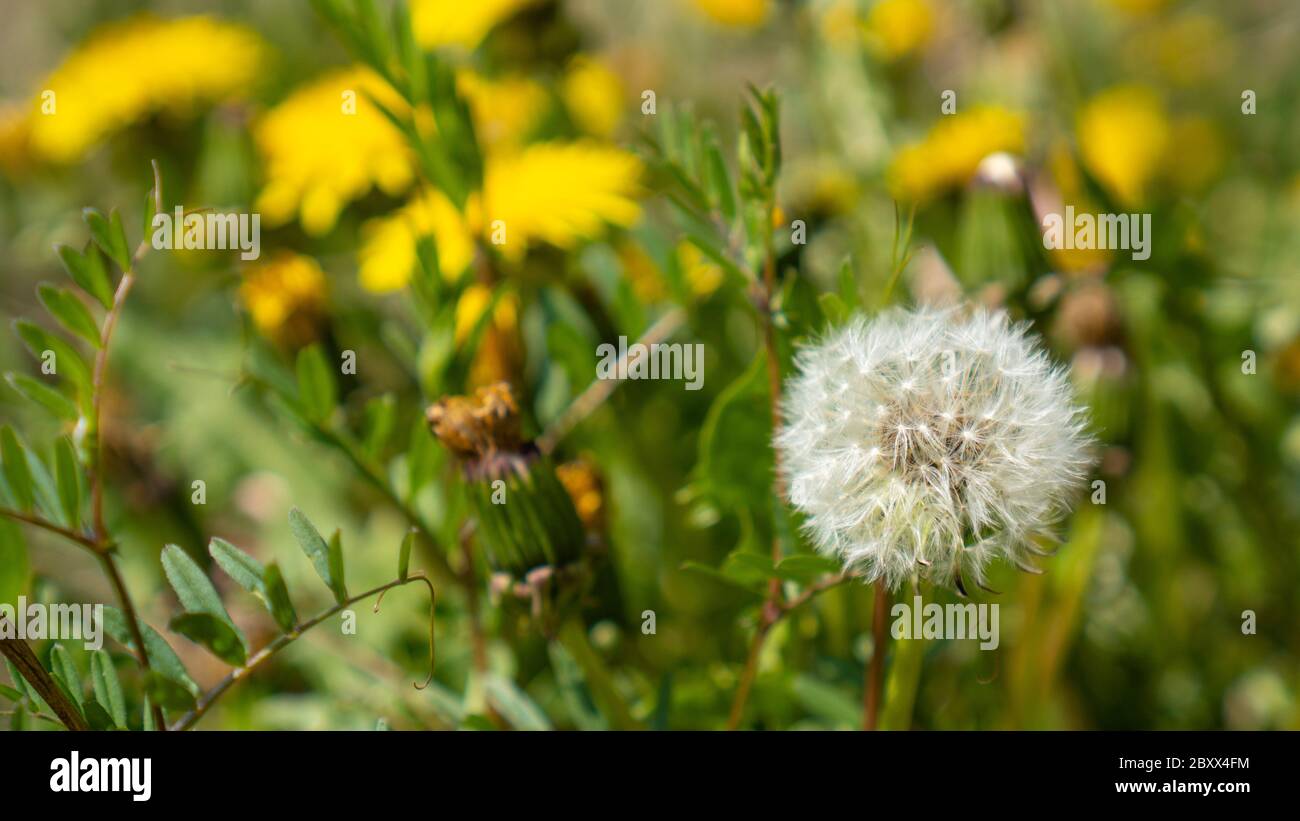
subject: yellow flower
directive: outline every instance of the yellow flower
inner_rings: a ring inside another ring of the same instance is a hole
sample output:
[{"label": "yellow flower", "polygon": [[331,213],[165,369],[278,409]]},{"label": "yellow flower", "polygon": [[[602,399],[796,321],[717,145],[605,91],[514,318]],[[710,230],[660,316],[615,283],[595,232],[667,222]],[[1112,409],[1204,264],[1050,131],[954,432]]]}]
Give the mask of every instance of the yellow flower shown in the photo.
[{"label": "yellow flower", "polygon": [[1159,169],[1161,160],[1167,146],[1169,127],[1167,117],[1159,99],[1153,91],[1139,86],[1120,86],[1103,91],[1085,104],[1078,116],[1077,130],[1081,156],[1085,168],[1124,206],[1133,206],[1143,202],[1149,186]]},{"label": "yellow flower", "polygon": [[1024,150],[1025,118],[1023,114],[997,107],[981,106],[943,117],[922,141],[902,147],[895,155],[888,171],[889,186],[894,195],[903,201],[922,202],[950,188],[963,185],[973,177],[981,161],[990,154],[1001,151],[1019,154]]},{"label": "yellow flower", "polygon": [[677,245],[677,258],[687,285],[695,296],[704,297],[712,293],[722,284],[725,275],[721,268],[707,257],[692,243],[684,241]]},{"label": "yellow flower", "polygon": [[584,131],[597,137],[608,138],[616,130],[624,111],[624,90],[621,80],[605,63],[580,55],[570,62],[562,82],[561,92],[564,103],[576,124]]},{"label": "yellow flower", "polygon": [[606,223],[628,227],[640,217],[640,207],[635,199],[639,192],[640,162],[634,155],[614,147],[589,141],[537,143],[515,153],[488,157],[485,170],[483,217],[490,233],[498,220],[505,231],[505,241],[500,248],[507,257],[519,259],[529,242],[541,240],[561,248],[571,248],[579,241],[596,237]]},{"label": "yellow flower", "polygon": [[869,46],[886,61],[894,61],[919,50],[927,44],[931,38],[934,26],[934,11],[926,0],[881,0],[871,7],[862,31]]},{"label": "yellow flower", "polygon": [[727,26],[741,28],[754,28],[759,26],[767,19],[771,6],[770,0],[694,0],[696,7],[715,22]]},{"label": "yellow flower", "polygon": [[400,115],[405,110],[401,99],[385,82],[366,68],[335,71],[299,89],[261,118],[254,128],[254,137],[265,163],[266,184],[254,206],[270,225],[283,224],[298,215],[305,231],[316,236],[332,230],[343,205],[368,193],[374,185],[390,194],[398,194],[410,185],[414,176],[412,159],[404,137],[369,100],[369,93]]},{"label": "yellow flower", "polygon": [[325,276],[317,262],[312,258],[283,250],[270,259],[246,267],[240,290],[240,296],[256,327],[266,336],[280,343],[295,346],[305,344],[315,337],[317,324],[324,311],[326,290]]},{"label": "yellow flower", "polygon": [[637,242],[623,241],[617,244],[615,250],[622,266],[624,278],[628,281],[637,300],[643,304],[653,304],[663,300],[668,294],[663,274],[653,260]]},{"label": "yellow flower", "polygon": [[415,242],[419,236],[433,234],[444,276],[455,279],[472,260],[475,237],[500,238],[499,249],[508,259],[520,259],[531,242],[544,241],[563,249],[599,235],[605,223],[628,227],[639,218],[640,208],[635,198],[639,192],[640,163],[635,156],[617,148],[587,141],[538,143],[517,151],[487,156],[484,191],[471,194],[463,219],[442,193],[426,192],[391,216],[370,221],[364,229],[365,236],[360,253],[361,283],[368,289],[381,292],[404,288],[416,263]]},{"label": "yellow flower", "polygon": [[473,236],[463,217],[441,192],[430,189],[423,192],[393,215],[368,221],[362,230],[363,239],[359,254],[359,273],[362,286],[374,292],[390,292],[405,287],[417,262],[416,242],[419,237],[432,235],[438,252],[439,264],[444,277],[450,281],[457,279],[470,263],[474,255]]},{"label": "yellow flower", "polygon": [[31,107],[30,136],[32,149],[41,157],[61,164],[77,161],[100,140],[158,111],[177,117],[190,114],[196,107],[241,96],[252,84],[261,67],[264,53],[262,41],[249,29],[202,16],[165,20],[141,16],[99,27],[46,78]]},{"label": "yellow flower", "polygon": [[412,25],[417,41],[426,48],[457,46],[472,50],[478,46],[492,28],[537,0],[412,0],[410,5]]},{"label": "yellow flower", "polygon": [[488,79],[468,71],[463,71],[457,74],[457,87],[468,103],[473,117],[476,135],[485,150],[517,146],[523,142],[548,107],[547,91],[538,83],[525,77],[512,77],[501,79]]},{"label": "yellow flower", "polygon": [[[1098,210],[1089,199],[1082,174],[1067,144],[1062,140],[1054,144],[1048,154],[1047,168],[1061,196],[1062,207],[1067,204],[1073,205],[1077,213],[1094,213]],[[1054,248],[1048,251],[1056,269],[1065,273],[1095,273],[1105,271],[1110,265],[1112,254],[1110,250],[1103,248]]]}]

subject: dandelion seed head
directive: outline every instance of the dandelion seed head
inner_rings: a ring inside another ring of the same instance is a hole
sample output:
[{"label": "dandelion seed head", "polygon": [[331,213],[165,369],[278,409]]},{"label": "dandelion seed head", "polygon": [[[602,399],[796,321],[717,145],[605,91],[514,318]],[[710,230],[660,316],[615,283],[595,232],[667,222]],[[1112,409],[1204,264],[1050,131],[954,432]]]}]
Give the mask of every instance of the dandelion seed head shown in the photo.
[{"label": "dandelion seed head", "polygon": [[[1022,324],[1012,323],[1003,313],[924,309],[914,312],[894,310],[869,321],[860,315],[800,353],[785,392],[784,424],[775,437],[792,503],[808,516],[806,526],[819,552],[836,557],[870,581],[883,577],[892,589],[915,573],[945,586],[961,579],[981,583],[988,563],[997,557],[1023,565],[1035,535],[1045,533],[1067,510],[1093,463],[1084,410],[1074,402],[1066,369],[1052,362]],[[830,387],[852,383],[848,392],[832,391]]]}]

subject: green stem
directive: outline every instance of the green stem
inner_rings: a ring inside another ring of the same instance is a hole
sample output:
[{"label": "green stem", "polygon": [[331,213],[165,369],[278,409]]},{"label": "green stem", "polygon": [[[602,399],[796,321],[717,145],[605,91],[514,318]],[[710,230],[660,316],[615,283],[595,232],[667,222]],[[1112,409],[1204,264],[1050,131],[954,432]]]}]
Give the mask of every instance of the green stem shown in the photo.
[{"label": "green stem", "polygon": [[880,722],[880,729],[891,730],[905,730],[911,727],[913,710],[919,685],[927,640],[916,636],[895,642],[895,650],[885,689],[885,700]]},{"label": "green stem", "polygon": [[428,585],[431,594],[430,609],[431,613],[430,634],[430,681],[434,662],[434,647],[432,617],[435,593],[433,585],[428,578],[419,573],[403,579],[397,579],[352,597],[326,610],[298,626],[293,630],[279,636],[256,653],[243,666],[233,670],[210,690],[200,697],[195,708],[184,715],[169,728],[174,731],[190,729],[205,715],[216,701],[237,682],[247,677],[272,657],[311,629],[338,613],[361,601],[376,595],[382,596],[387,590],[415,582],[422,582]]},{"label": "green stem", "polygon": [[630,708],[618,690],[608,670],[588,641],[586,628],[580,619],[574,618],[566,621],[560,628],[557,639],[573,657],[583,672],[585,680],[595,701],[614,729],[623,730],[636,730],[645,728],[632,716]]}]

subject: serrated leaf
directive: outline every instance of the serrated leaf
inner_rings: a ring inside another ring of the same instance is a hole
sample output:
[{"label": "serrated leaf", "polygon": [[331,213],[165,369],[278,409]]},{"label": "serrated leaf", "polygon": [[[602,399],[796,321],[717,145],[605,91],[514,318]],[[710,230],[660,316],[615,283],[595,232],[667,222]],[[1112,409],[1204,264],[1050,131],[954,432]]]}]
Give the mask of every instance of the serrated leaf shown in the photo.
[{"label": "serrated leaf", "polygon": [[[181,686],[191,694],[197,694],[199,690],[198,686],[191,678],[176,653],[162,636],[147,623],[141,623],[140,627],[146,647],[146,654],[152,669],[156,674],[163,676]],[[136,649],[125,615],[115,607],[104,605],[103,630],[123,645],[133,650]]]},{"label": "serrated leaf", "polygon": [[244,589],[255,594],[264,595],[263,578],[265,569],[259,561],[224,539],[215,537],[210,540],[209,553],[226,574]]},{"label": "serrated leaf", "polygon": [[58,439],[55,446],[56,480],[61,508],[68,526],[74,529],[79,528],[82,495],[81,484],[81,469],[72,441],[65,436]]},{"label": "serrated leaf", "polygon": [[530,730],[541,731],[553,729],[550,722],[543,711],[520,689],[511,681],[498,675],[489,675],[484,682],[486,696],[501,717],[517,730]]},{"label": "serrated leaf", "polygon": [[111,658],[108,653],[102,650],[97,650],[91,656],[91,668],[92,686],[96,701],[106,709],[115,727],[125,728],[127,724],[125,702],[120,682]]},{"label": "serrated leaf", "polygon": [[67,694],[79,708],[83,705],[84,700],[79,673],[68,652],[61,644],[55,642],[50,651],[50,660],[51,672],[64,688]]},{"label": "serrated leaf", "polygon": [[292,632],[297,627],[297,616],[281,572],[276,562],[271,562],[265,569],[263,576],[263,585],[266,592],[266,600],[269,608],[278,626],[285,632]]},{"label": "serrated leaf", "polygon": [[345,583],[345,574],[340,530],[335,529],[328,544],[328,561],[330,576],[330,586],[337,603],[344,604],[348,598]]},{"label": "serrated leaf", "polygon": [[196,703],[194,694],[171,677],[164,675],[154,669],[145,676],[145,689],[148,700],[166,710],[183,711],[193,709]]},{"label": "serrated leaf", "polygon": [[321,349],[318,345],[312,345],[299,352],[296,367],[300,404],[308,419],[317,423],[325,422],[333,412],[337,399],[337,388],[333,374],[328,365]]},{"label": "serrated leaf", "polygon": [[404,582],[409,576],[409,567],[411,551],[417,531],[413,528],[407,532],[402,541],[399,552],[398,578]]},{"label": "serrated leaf", "polygon": [[66,245],[56,245],[55,249],[69,275],[78,286],[93,297],[107,310],[113,306],[114,295],[110,278],[103,258],[93,242],[87,244],[84,253]]},{"label": "serrated leaf", "polygon": [[6,374],[6,379],[14,390],[29,400],[43,407],[58,419],[69,422],[75,422],[80,415],[75,403],[58,391],[28,376],[11,372]]},{"label": "serrated leaf", "polygon": [[207,612],[196,611],[180,614],[172,618],[168,628],[205,647],[220,659],[235,667],[243,666],[248,658],[242,634],[226,620]]},{"label": "serrated leaf", "polygon": [[303,551],[311,561],[319,576],[332,591],[335,586],[331,579],[329,553],[328,545],[315,527],[300,509],[294,507],[289,513],[290,529]]},{"label": "serrated leaf", "polygon": [[[229,663],[241,665],[246,655],[246,647],[243,635],[230,618],[216,590],[205,573],[183,549],[173,544],[168,544],[162,550],[162,564],[169,583],[175,591],[186,613],[172,620],[169,628],[208,647],[216,655]],[[213,627],[206,618],[184,618],[184,616],[208,616],[228,629]]]},{"label": "serrated leaf", "polygon": [[130,255],[119,211],[113,209],[107,219],[99,210],[87,207],[83,212],[83,216],[90,230],[92,238],[100,250],[124,272],[131,269]]},{"label": "serrated leaf", "polygon": [[102,346],[99,329],[87,307],[72,291],[54,286],[47,283],[41,283],[37,288],[38,298],[47,310],[65,329],[87,341],[97,348]]},{"label": "serrated leaf", "polygon": [[11,427],[5,424],[0,430],[0,456],[3,460],[3,471],[6,482],[20,510],[26,511],[31,510],[34,504],[34,494],[30,469],[25,450]]}]

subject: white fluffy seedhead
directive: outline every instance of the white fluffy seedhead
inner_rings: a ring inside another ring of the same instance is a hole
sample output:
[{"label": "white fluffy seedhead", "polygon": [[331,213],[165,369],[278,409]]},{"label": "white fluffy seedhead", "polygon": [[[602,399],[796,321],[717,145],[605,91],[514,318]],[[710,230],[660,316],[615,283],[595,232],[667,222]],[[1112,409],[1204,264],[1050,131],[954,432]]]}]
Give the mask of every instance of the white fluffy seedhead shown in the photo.
[{"label": "white fluffy seedhead", "polygon": [[1083,409],[1075,405],[1066,370],[1052,362],[1027,334],[1028,324],[1011,324],[1004,313],[894,309],[870,321],[860,315],[799,354],[784,396],[785,424],[775,437],[791,502],[808,516],[806,526],[819,550],[872,580],[883,577],[892,589],[914,574],[965,592],[963,578],[982,584],[987,563],[998,555],[1032,571],[1026,552],[1040,552],[1032,540],[1066,513],[1092,462]]}]

